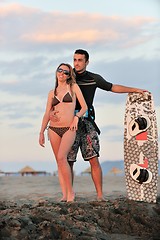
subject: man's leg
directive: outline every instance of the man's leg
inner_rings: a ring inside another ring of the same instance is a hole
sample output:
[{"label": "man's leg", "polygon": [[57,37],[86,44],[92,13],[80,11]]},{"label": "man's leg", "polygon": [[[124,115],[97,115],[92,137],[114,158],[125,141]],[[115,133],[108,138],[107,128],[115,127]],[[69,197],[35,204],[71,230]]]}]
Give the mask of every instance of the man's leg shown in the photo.
[{"label": "man's leg", "polygon": [[102,171],[101,166],[99,162],[98,157],[95,157],[91,158],[89,162],[90,162],[91,168],[91,175],[96,189],[97,195],[97,200],[103,200],[103,196],[102,183],[103,185],[102,180],[103,182],[102,177]]},{"label": "man's leg", "polygon": [[80,133],[79,128],[76,134],[76,138],[74,144],[73,144],[71,149],[67,157],[69,165],[71,169],[72,180],[72,184],[73,186],[74,178],[74,171],[73,166],[74,168],[74,164],[76,161],[76,159],[79,147],[80,135]]},{"label": "man's leg", "polygon": [[73,186],[74,178],[74,172],[73,168],[74,162],[70,161],[68,161],[69,165],[71,169],[72,180],[72,184]]},{"label": "man's leg", "polygon": [[98,159],[99,153],[100,148],[98,135],[94,127],[91,122],[86,119],[85,118],[83,122],[84,124],[85,130],[83,134],[81,136],[81,145],[80,147],[82,155],[85,161],[89,161],[90,162],[91,170],[91,175],[96,189],[97,195],[97,200],[101,201],[102,200],[103,200],[102,181],[102,171],[101,166]]}]

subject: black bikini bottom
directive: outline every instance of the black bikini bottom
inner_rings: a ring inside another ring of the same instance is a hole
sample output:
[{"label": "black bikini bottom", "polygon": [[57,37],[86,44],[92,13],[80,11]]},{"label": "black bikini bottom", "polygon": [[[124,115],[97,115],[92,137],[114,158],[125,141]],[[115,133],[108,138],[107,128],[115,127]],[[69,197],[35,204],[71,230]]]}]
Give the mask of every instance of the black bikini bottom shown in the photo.
[{"label": "black bikini bottom", "polygon": [[55,127],[49,126],[49,128],[62,138],[63,134],[70,129],[68,128],[70,127]]}]

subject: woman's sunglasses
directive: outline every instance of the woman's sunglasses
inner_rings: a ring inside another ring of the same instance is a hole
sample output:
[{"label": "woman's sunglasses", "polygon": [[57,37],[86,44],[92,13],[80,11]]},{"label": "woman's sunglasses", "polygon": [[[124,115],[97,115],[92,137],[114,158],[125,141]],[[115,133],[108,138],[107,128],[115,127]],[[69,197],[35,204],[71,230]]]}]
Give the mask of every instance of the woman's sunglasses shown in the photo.
[{"label": "woman's sunglasses", "polygon": [[59,68],[58,67],[57,72],[62,73],[63,71],[63,74],[68,75],[66,76],[70,75],[70,72],[66,70],[61,69],[63,68]]}]

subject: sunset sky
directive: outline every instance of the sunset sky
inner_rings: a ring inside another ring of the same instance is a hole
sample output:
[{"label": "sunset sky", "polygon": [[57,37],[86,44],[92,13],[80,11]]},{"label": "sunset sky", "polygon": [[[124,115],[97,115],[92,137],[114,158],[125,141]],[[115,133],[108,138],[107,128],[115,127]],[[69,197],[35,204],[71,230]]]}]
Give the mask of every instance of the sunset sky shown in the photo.
[{"label": "sunset sky", "polygon": [[[26,165],[29,165],[37,170],[46,170],[52,172],[57,169],[51,147],[46,135],[46,148],[39,147],[38,138],[43,114],[45,109],[47,96],[50,89],[54,88],[55,72],[56,67],[62,62],[73,63],[73,54],[76,48],[81,48],[86,49],[90,54],[90,63],[87,70],[100,74],[107,80],[115,84],[137,87],[151,91],[153,95],[157,116],[158,127],[160,123],[160,0],[103,0],[99,1],[95,0],[85,0],[80,1],[68,0],[55,1],[51,0],[21,0],[17,1],[7,0],[0,0],[0,120],[1,132],[0,143],[1,147],[0,152],[0,169],[6,171],[17,171]],[[96,109],[96,121],[101,130],[100,141],[101,143],[100,162],[107,160],[123,160],[123,123],[125,107],[126,94],[117,94],[106,92],[101,90],[97,90],[94,104]],[[83,161],[80,152],[74,170],[78,173],[89,165]]]}]

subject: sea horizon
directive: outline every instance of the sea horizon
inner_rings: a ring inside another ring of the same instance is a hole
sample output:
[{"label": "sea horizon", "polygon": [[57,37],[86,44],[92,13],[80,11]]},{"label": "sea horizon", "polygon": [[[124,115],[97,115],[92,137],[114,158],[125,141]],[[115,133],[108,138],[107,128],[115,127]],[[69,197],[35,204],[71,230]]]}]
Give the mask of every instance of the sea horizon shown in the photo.
[{"label": "sea horizon", "polygon": [[[57,166],[55,161],[54,160],[52,161],[47,160],[42,162],[36,161],[14,162],[0,162],[0,172],[9,173],[14,173],[15,176],[20,170],[27,166],[28,166],[32,168],[36,171],[46,172],[46,175],[56,175],[57,171]],[[110,175],[113,168],[116,168],[120,170],[120,172],[116,174],[119,175],[124,176],[124,160],[103,160],[105,161],[100,161],[100,162],[102,169],[103,175]],[[85,162],[82,160],[77,160],[77,161],[74,165],[75,176],[76,174],[77,176],[85,173],[85,170],[89,168],[90,166],[89,162]],[[160,176],[160,159],[158,162],[158,173]]]}]

